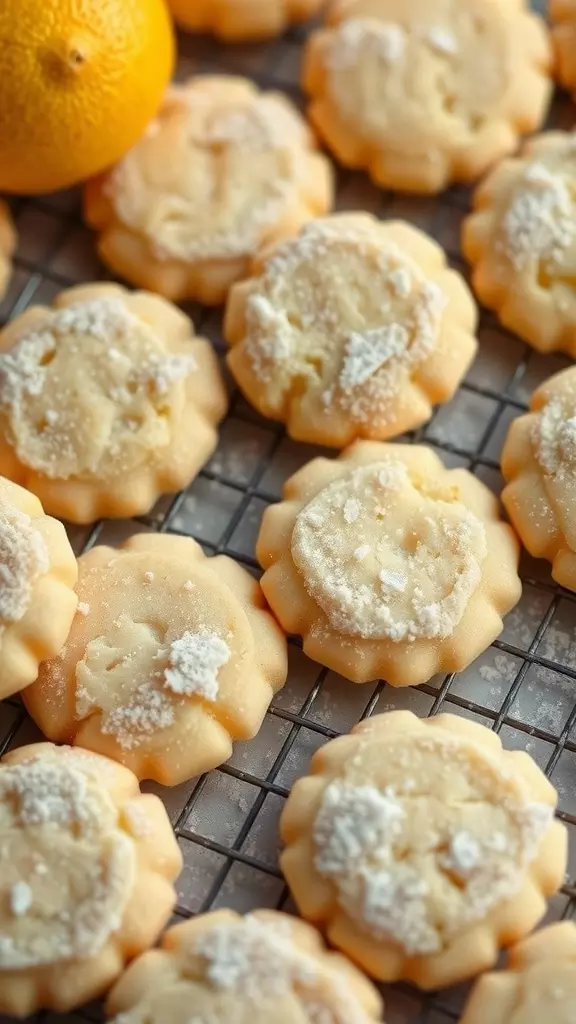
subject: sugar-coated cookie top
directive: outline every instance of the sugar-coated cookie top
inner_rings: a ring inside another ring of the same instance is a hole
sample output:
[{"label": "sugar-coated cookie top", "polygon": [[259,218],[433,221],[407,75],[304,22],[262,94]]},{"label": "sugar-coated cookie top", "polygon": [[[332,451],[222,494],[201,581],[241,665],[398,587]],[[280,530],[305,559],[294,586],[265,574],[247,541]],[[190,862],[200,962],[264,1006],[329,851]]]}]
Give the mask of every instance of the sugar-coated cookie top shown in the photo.
[{"label": "sugar-coated cookie top", "polygon": [[21,620],[29,607],[34,585],[40,576],[48,573],[50,562],[49,553],[46,540],[30,516],[15,505],[10,499],[10,492],[0,477],[0,632],[9,624]]},{"label": "sugar-coated cookie top", "polygon": [[475,308],[462,279],[447,268],[443,252],[430,238],[404,222],[381,222],[363,213],[346,213],[314,221],[305,226],[300,235],[265,253],[255,263],[252,277],[233,288],[228,307],[225,330],[232,349],[227,361],[244,391],[263,413],[287,420],[291,433],[306,440],[341,445],[358,436],[388,437],[417,425],[430,415],[432,403],[450,396],[474,355]]},{"label": "sugar-coated cookie top", "polygon": [[296,109],[279,93],[260,94],[252,84],[240,79],[200,78],[173,88],[158,118],[150,125],[145,135],[114,170],[108,188],[118,217],[123,223],[147,237],[157,258],[189,261],[228,258],[253,253],[269,225],[274,225],[296,201],[306,172],[306,153],[312,146],[309,130]]},{"label": "sugar-coated cookie top", "polygon": [[47,477],[58,479],[70,477],[100,481],[133,471],[150,460],[150,455],[171,443],[173,408],[182,405],[182,381],[198,367],[192,354],[169,354],[161,336],[129,310],[122,298],[103,295],[48,312],[20,335],[13,346],[0,356],[0,409],[5,417],[12,443],[22,463]]},{"label": "sugar-coated cookie top", "polygon": [[380,1019],[380,1001],[376,992],[352,965],[339,956],[325,950],[318,934],[310,927],[283,914],[260,910],[241,918],[230,911],[217,911],[168,932],[159,957],[150,965],[148,985],[137,994],[132,990],[130,971],[112,993],[109,1003],[113,1009],[119,1005],[123,1011],[113,1018],[115,1024],[140,1024],[144,1019],[152,1024],[187,1024],[192,1006],[198,1018],[216,1024],[259,1024],[273,1018],[285,1024],[367,1024]]},{"label": "sugar-coated cookie top", "polygon": [[407,711],[376,715],[357,725],[350,735],[332,741],[312,758],[311,773],[295,783],[282,815],[281,831],[286,847],[280,861],[301,913],[324,926],[330,941],[383,981],[408,977],[427,988],[441,986],[469,976],[494,963],[500,941],[512,932],[520,937],[529,932],[544,910],[544,897],[561,885],[566,857],[566,832],[553,816],[558,794],[527,755],[504,751],[498,737],[488,729],[447,714],[422,720]]}]

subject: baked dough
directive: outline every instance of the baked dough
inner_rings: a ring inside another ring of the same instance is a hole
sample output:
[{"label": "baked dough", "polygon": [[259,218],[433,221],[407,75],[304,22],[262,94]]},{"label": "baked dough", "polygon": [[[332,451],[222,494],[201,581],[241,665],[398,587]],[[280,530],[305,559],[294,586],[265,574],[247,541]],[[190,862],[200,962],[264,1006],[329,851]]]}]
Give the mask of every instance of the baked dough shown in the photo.
[{"label": "baked dough", "polygon": [[216,1024],[348,1024],[370,1024],[381,1020],[382,1001],[373,985],[344,957],[326,950],[318,933],[309,925],[288,915],[272,911],[258,910],[244,917],[230,910],[218,910],[172,928],[163,937],[160,949],[146,954],[131,966],[109,996],[107,1008],[115,1024],[187,1024],[194,1021]]},{"label": "baked dough", "polygon": [[576,592],[576,367],[571,367],[553,376],[534,392],[530,401],[530,412],[512,421],[502,453],[501,468],[507,484],[502,493],[502,499],[508,514],[524,545],[533,556],[548,559],[552,564],[552,576],[558,583]]},{"label": "baked dough", "polygon": [[304,21],[318,12],[325,5],[325,0],[168,0],[168,4],[178,24],[184,29],[195,32],[210,32],[225,42],[237,42],[258,41],[273,38],[283,33],[290,24]]},{"label": "baked dough", "polygon": [[232,740],[252,738],[257,732],[273,695],[284,684],[287,673],[286,639],[265,605],[259,585],[249,573],[224,555],[208,559],[192,538],[142,533],[131,537],[118,551],[98,546],[79,558],[79,611],[62,655],[43,664],[38,680],[24,695],[28,711],[48,738],[85,747],[124,763],[140,778],[151,778],[170,786],[220,765],[232,754]]},{"label": "baked dough", "polygon": [[518,602],[522,589],[517,573],[518,545],[510,527],[499,520],[498,502],[486,486],[464,469],[447,470],[431,448],[357,441],[334,460],[319,458],[308,463],[285,484],[283,501],[266,509],[257,543],[257,556],[265,572],[260,585],[285,631],[302,635],[304,650],[313,659],[358,683],[382,677],[394,687],[423,683],[438,671],[451,672],[464,668],[487,647],[502,630],[502,617]]},{"label": "baked dough", "polygon": [[552,23],[552,38],[555,50],[556,64],[555,68],[557,80],[570,92],[576,93],[576,0],[549,0],[549,13]]},{"label": "baked dough", "polygon": [[32,494],[0,476],[0,698],[6,697],[22,689],[37,678],[39,662],[58,654],[65,642],[77,607],[77,599],[74,589],[78,574],[76,560],[62,524],[44,514],[40,501]]},{"label": "baked dough", "polygon": [[332,203],[332,174],[328,160],[316,150],[312,134],[293,104],[279,92],[260,93],[252,82],[238,77],[199,76],[171,89],[160,112],[143,137],[114,170],[88,184],[84,197],[87,222],[99,231],[98,250],[105,263],[132,282],[174,300],[195,299],[208,304],[221,304],[233,282],[246,273],[250,260],[262,245],[297,232],[305,221],[328,210]]},{"label": "baked dough", "polygon": [[576,357],[576,133],[556,131],[542,134],[530,140],[519,157],[503,161],[480,186],[474,198],[475,211],[464,222],[462,240],[464,254],[473,266],[472,281],[476,293],[483,304],[494,310],[503,324],[541,352],[560,350]]},{"label": "baked dough", "polygon": [[576,1003],[576,927],[573,922],[566,921],[546,927],[510,950],[506,971],[486,974],[476,982],[459,1024],[545,1024],[571,1024]]},{"label": "baked dough", "polygon": [[14,750],[0,762],[0,1013],[24,1017],[43,1007],[64,1012],[102,994],[117,978],[127,961],[152,945],[169,917],[176,899],[173,884],[183,862],[164,807],[156,796],[141,793],[133,773],[109,760],[83,751],[41,743]]},{"label": "baked dough", "polygon": [[11,260],[12,255],[16,246],[16,233],[8,205],[2,200],[0,200],[0,299],[5,293],[12,269]]},{"label": "baked dough", "polygon": [[252,265],[250,278],[232,287],[225,318],[225,336],[232,347],[227,362],[244,394],[263,415],[286,422],[290,435],[295,439],[342,448],[358,438],[387,439],[425,423],[431,416],[433,405],[451,399],[478,349],[474,335],[478,313],[462,276],[447,268],[443,249],[417,229],[402,221],[381,222],[366,213],[340,214],[308,223],[299,236],[263,252]]},{"label": "baked dough", "polygon": [[[351,734],[328,743],[313,756],[310,775],[295,783],[281,818],[281,834],[286,845],[280,864],[302,915],[324,929],[331,944],[346,953],[366,971],[382,981],[409,980],[424,989],[441,987],[469,978],[494,964],[501,949],[527,934],[546,911],[546,897],[561,887],[566,865],[568,832],[553,815],[558,793],[526,752],[505,752],[497,735],[483,726],[449,714],[422,720],[404,710],[371,717],[354,728]],[[486,1014],[486,1024],[496,1023]]]},{"label": "baked dough", "polygon": [[141,292],[132,293],[115,284],[93,284],[65,290],[54,301],[54,308],[32,307],[0,331],[0,471],[38,495],[47,511],[76,523],[87,523],[101,517],[134,516],[148,512],[162,492],[175,492],[187,486],[217,445],[216,423],[225,415],[227,400],[216,357],[209,342],[194,336],[191,321],[171,304],[154,295]]},{"label": "baked dough", "polygon": [[544,119],[551,94],[551,49],[543,22],[527,10],[525,0],[504,3],[500,0],[335,0],[327,15],[327,27],[312,34],[305,55],[303,84],[311,99],[309,117],[338,160],[346,166],[367,169],[375,183],[384,187],[424,193],[437,193],[452,182],[473,182],[491,165],[517,148],[519,134],[536,130]]}]

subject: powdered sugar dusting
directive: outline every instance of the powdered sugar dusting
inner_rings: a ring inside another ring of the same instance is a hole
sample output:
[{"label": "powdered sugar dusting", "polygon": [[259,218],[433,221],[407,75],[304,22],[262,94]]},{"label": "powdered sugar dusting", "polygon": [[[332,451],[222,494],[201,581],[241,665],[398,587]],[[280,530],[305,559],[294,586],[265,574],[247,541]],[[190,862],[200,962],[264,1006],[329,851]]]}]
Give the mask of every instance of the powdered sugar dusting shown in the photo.
[{"label": "powdered sugar dusting", "polygon": [[345,975],[297,945],[292,936],[289,921],[280,917],[276,922],[260,920],[256,915],[249,915],[239,920],[218,922],[195,938],[188,952],[203,961],[206,980],[215,991],[231,995],[258,1005],[275,998],[281,998],[289,993],[302,1006],[302,1018],[314,1024],[369,1024],[367,1015],[348,984]]},{"label": "powdered sugar dusting", "polygon": [[539,462],[546,472],[560,478],[568,474],[572,476],[576,473],[576,415],[570,415],[565,403],[560,398],[553,398],[545,406],[534,424],[533,433],[533,441]]},{"label": "powdered sugar dusting", "polygon": [[44,539],[34,526],[30,517],[12,505],[0,500],[0,623],[2,626],[21,620],[29,606],[34,585],[40,576],[45,575],[49,568],[49,553]]},{"label": "powdered sugar dusting", "polygon": [[[553,811],[548,805],[534,803],[516,778],[497,771],[489,758],[485,764],[479,747],[474,754],[456,742],[413,738],[404,734],[388,748],[384,739],[373,754],[363,747],[353,764],[354,782],[345,777],[328,781],[313,827],[315,871],[334,883],[339,904],[357,926],[377,939],[393,940],[409,955],[438,953],[469,924],[482,918],[501,901],[515,894],[522,884],[524,868],[535,858],[541,839],[551,823]],[[385,785],[382,764],[396,765],[399,758],[408,786]],[[454,771],[460,780],[457,799],[451,796]]]},{"label": "powdered sugar dusting", "polygon": [[521,270],[535,260],[542,260],[552,265],[557,264],[576,236],[576,209],[565,175],[552,171],[541,162],[534,162],[528,166],[503,219],[504,250],[517,269]]},{"label": "powdered sugar dusting", "polygon": [[230,660],[231,654],[230,648],[220,636],[207,630],[197,633],[185,632],[182,636],[171,643],[169,653],[169,665],[164,671],[165,686],[174,693],[188,695],[195,694],[209,701],[215,701],[219,691],[218,676],[219,670]]},{"label": "powdered sugar dusting", "polygon": [[361,59],[375,59],[387,65],[392,65],[403,60],[405,52],[406,38],[405,32],[399,24],[385,22],[369,17],[348,18],[337,28],[332,45],[326,57],[326,63],[330,70],[338,72],[357,65]]},{"label": "powdered sugar dusting", "polygon": [[[135,688],[128,699],[111,708],[103,717],[100,728],[103,734],[113,735],[123,750],[130,750],[140,745],[158,731],[171,727],[175,721],[175,707],[172,699],[151,681],[145,681]],[[77,715],[84,718],[88,709],[85,692],[77,691]]]},{"label": "powdered sugar dusting", "polygon": [[[430,497],[418,491],[402,463],[393,461],[360,467],[326,487],[298,514],[292,536],[292,556],[307,589],[336,631],[354,636],[387,638],[399,642],[450,637],[480,581],[487,545],[484,525],[468,508],[456,501]],[[370,559],[356,557],[354,553],[366,546],[373,554]]]}]

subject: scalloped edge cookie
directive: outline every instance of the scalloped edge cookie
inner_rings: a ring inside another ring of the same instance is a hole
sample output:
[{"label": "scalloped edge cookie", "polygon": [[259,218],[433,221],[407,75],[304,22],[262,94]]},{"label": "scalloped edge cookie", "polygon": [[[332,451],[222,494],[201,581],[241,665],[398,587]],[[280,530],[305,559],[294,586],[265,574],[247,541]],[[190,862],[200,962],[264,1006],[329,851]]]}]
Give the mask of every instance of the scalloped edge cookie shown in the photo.
[{"label": "scalloped edge cookie", "polygon": [[315,15],[325,6],[327,0],[267,0],[263,3],[256,3],[252,0],[168,0],[168,5],[179,26],[186,31],[211,33],[224,42],[251,42],[269,40],[283,33],[289,25],[303,22]]}]

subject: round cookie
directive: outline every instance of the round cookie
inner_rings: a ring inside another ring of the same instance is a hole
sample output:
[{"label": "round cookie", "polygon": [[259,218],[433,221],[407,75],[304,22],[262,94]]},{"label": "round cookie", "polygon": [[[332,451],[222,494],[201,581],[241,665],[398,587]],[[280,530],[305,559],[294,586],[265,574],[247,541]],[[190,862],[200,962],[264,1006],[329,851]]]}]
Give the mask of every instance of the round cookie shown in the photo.
[{"label": "round cookie", "polygon": [[349,167],[366,169],[376,184],[383,187],[423,193],[437,193],[453,182],[473,182],[491,165],[517,148],[519,134],[536,130],[544,118],[551,93],[551,50],[543,22],[527,11],[525,2],[494,0],[335,0],[327,15],[327,26],[311,35],[305,55],[303,85],[311,98],[308,116],[340,162]]},{"label": "round cookie", "polygon": [[45,514],[39,500],[32,494],[0,476],[0,699],[19,691],[36,679],[40,662],[58,654],[65,643],[77,606],[77,597],[74,588],[78,575],[77,564],[63,525]]},{"label": "round cookie", "polygon": [[38,495],[47,511],[76,523],[89,523],[101,517],[126,517],[147,513],[162,493],[185,488],[217,446],[216,425],[226,412],[227,398],[211,343],[194,336],[192,322],[174,306],[157,296],[141,292],[132,293],[115,284],[92,284],[62,291],[51,308],[33,306],[0,331],[0,471]]},{"label": "round cookie", "polygon": [[552,23],[552,38],[555,50],[556,64],[555,68],[557,81],[569,91],[576,95],[576,0],[549,0],[549,13]]},{"label": "round cookie", "polygon": [[168,4],[177,22],[183,29],[195,32],[209,32],[225,42],[239,42],[258,41],[273,38],[283,33],[290,24],[302,22],[317,13],[325,4],[325,0],[168,0]]},{"label": "round cookie", "polygon": [[16,246],[16,234],[8,205],[2,200],[0,200],[0,299],[5,293],[12,268],[11,263],[11,257]]},{"label": "round cookie", "polygon": [[183,861],[164,808],[157,796],[141,793],[133,773],[103,757],[83,751],[41,743],[17,749],[0,760],[0,1013],[24,1017],[42,1008],[66,1012],[102,994],[118,977],[127,961],[152,945],[168,919],[175,902],[174,883]]},{"label": "round cookie", "polygon": [[508,955],[507,971],[486,974],[476,982],[459,1024],[544,1024],[569,1024],[573,1020],[576,1001],[576,927],[572,921],[564,921],[543,929],[511,949]]},{"label": "round cookie", "polygon": [[552,575],[555,580],[570,590],[576,591],[576,367],[571,367],[553,376],[536,390],[531,397],[529,413],[516,419],[511,423],[501,458],[501,470],[507,484],[502,493],[502,500],[509,516],[525,547],[535,557],[548,559],[552,564]]},{"label": "round cookie", "polygon": [[499,519],[499,503],[483,483],[463,469],[447,470],[430,448],[365,441],[354,444],[334,460],[319,458],[308,463],[285,484],[283,501],[266,509],[257,543],[257,558],[265,571],[260,583],[269,603],[286,632],[302,635],[305,654],[356,683],[382,678],[393,686],[418,685],[437,673],[461,670],[489,646],[502,629],[502,617],[518,602],[522,588],[517,574],[518,544],[510,527]]},{"label": "round cookie", "polygon": [[573,279],[576,259],[576,134],[557,131],[542,134],[528,141],[519,157],[502,162],[481,185],[474,196],[474,211],[464,222],[462,240],[464,254],[472,265],[472,279],[474,290],[482,303],[495,311],[503,324],[541,352],[561,350],[576,358],[576,287]]},{"label": "round cookie", "polygon": [[250,260],[261,246],[297,232],[305,221],[328,210],[332,203],[332,172],[327,158],[318,152],[310,129],[294,106],[281,93],[260,93],[252,82],[238,77],[199,76],[171,89],[156,120],[149,127],[147,133],[113,170],[88,184],[85,194],[85,212],[88,223],[99,231],[98,250],[105,263],[132,282],[175,300],[195,299],[211,305],[223,302],[232,283],[247,272]]},{"label": "round cookie", "polygon": [[442,987],[469,978],[494,964],[501,949],[527,934],[546,911],[546,897],[560,888],[566,866],[568,833],[553,814],[558,794],[528,754],[504,751],[496,733],[456,716],[443,714],[423,720],[404,710],[371,717],[354,728],[351,734],[326,744],[312,758],[311,773],[295,783],[281,817],[281,834],[286,845],[280,864],[302,915],[324,929],[330,942],[375,977],[387,981],[406,979],[425,989]]},{"label": "round cookie", "polygon": [[110,994],[106,1008],[117,1024],[189,1024],[193,1020],[222,1024],[268,1024],[273,1020],[280,1024],[371,1024],[381,1020],[382,1000],[373,985],[343,956],[326,950],[316,930],[298,919],[276,911],[258,910],[243,917],[231,910],[217,910],[173,927],[163,937],[160,949],[146,954],[131,966]]},{"label": "round cookie", "polygon": [[292,438],[340,448],[359,438],[387,439],[427,422],[435,404],[450,400],[475,356],[477,315],[474,302],[461,276],[448,268],[442,248],[417,229],[401,221],[381,222],[366,213],[336,215],[307,224],[299,236],[262,253],[252,265],[250,278],[232,287],[226,311],[225,335],[231,347],[227,363],[244,394],[262,414],[286,423]]},{"label": "round cookie", "polygon": [[250,574],[224,555],[208,559],[192,538],[142,533],[131,537],[119,550],[97,546],[79,559],[79,612],[62,655],[43,664],[38,680],[25,693],[26,707],[46,736],[56,741],[76,744],[123,762],[140,778],[150,778],[172,786],[225,762],[232,752],[232,740],[255,737],[274,693],[283,686],[287,673],[286,639],[264,603],[260,587]]}]

